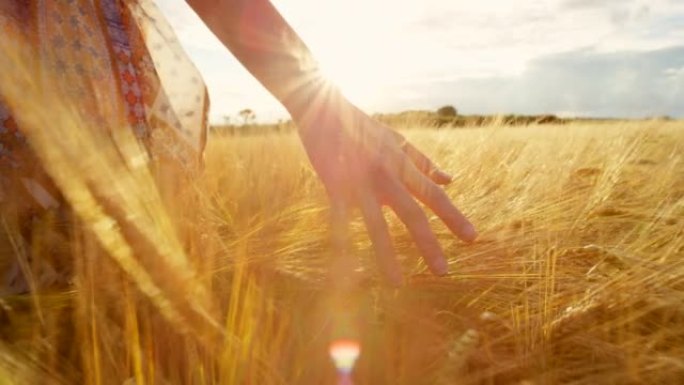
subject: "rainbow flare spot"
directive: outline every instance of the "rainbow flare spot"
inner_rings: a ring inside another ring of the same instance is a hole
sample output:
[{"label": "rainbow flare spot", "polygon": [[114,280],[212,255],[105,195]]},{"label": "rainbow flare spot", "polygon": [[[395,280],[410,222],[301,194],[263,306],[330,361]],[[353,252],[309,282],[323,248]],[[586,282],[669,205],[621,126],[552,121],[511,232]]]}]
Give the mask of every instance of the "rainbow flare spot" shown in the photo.
[{"label": "rainbow flare spot", "polygon": [[329,352],[334,362],[337,369],[341,374],[346,375],[350,374],[356,361],[360,354],[360,345],[358,341],[352,340],[344,339],[332,342],[330,346]]}]

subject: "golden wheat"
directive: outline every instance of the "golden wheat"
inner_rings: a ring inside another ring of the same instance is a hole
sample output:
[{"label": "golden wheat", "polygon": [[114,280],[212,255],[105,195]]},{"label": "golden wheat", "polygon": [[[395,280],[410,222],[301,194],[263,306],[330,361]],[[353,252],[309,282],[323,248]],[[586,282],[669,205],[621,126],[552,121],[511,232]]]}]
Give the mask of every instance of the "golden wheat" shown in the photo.
[{"label": "golden wheat", "polygon": [[[470,246],[457,241],[437,219],[431,222],[449,258],[451,273],[443,279],[431,276],[400,221],[388,212],[387,216],[398,253],[409,279],[405,288],[393,289],[381,286],[362,221],[352,223],[352,257],[359,263],[360,285],[341,294],[328,284],[327,269],[333,254],[329,247],[325,195],[294,134],[244,137],[215,134],[209,142],[204,173],[185,186],[190,192],[175,202],[154,191],[153,176],[141,169],[128,167],[100,137],[78,136],[79,145],[98,143],[105,148],[89,163],[107,167],[106,178],[47,144],[58,136],[31,130],[36,146],[76,212],[69,231],[58,230],[47,213],[32,230],[30,251],[9,211],[3,212],[3,260],[20,256],[33,293],[3,297],[1,309],[0,383],[101,384],[335,384],[336,373],[327,352],[334,334],[354,334],[362,349],[353,377],[356,384],[623,383],[681,383],[684,376],[684,124],[653,121],[508,128],[500,126],[458,130],[406,130],[406,135],[456,178],[446,191],[478,227],[482,237]],[[56,285],[44,271],[60,271],[60,265],[71,265],[69,282]],[[104,204],[95,194],[107,184],[117,187]],[[67,109],[60,112],[66,128],[80,123]],[[135,218],[136,235],[129,234],[121,227],[126,218]],[[192,205],[195,212],[190,227],[187,222],[183,205]],[[43,122],[39,113],[27,122],[38,128]]]}]

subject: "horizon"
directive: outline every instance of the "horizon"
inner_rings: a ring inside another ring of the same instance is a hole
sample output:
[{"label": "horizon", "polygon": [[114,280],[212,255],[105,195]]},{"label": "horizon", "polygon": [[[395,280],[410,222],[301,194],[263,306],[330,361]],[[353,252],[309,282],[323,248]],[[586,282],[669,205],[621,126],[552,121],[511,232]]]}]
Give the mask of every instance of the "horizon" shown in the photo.
[{"label": "horizon", "polygon": [[[478,117],[489,118],[496,118],[509,116],[513,117],[528,118],[543,118],[548,116],[557,118],[564,123],[583,123],[595,121],[596,122],[628,122],[645,121],[662,119],[668,121],[684,121],[684,117],[675,117],[667,115],[625,117],[605,116],[583,116],[559,115],[550,113],[534,114],[516,114],[503,112],[490,114],[464,113],[457,111],[456,118],[474,118]],[[209,126],[216,127],[231,127],[235,128],[244,127],[268,127],[292,123],[292,119],[288,116],[275,120],[266,121],[258,119],[249,123],[244,122],[244,118],[240,117],[238,114],[234,114],[231,118],[230,122],[220,121],[211,121]],[[393,118],[405,114],[433,113],[436,119],[438,107],[431,110],[411,109],[393,112],[385,112],[381,111],[369,112],[372,117],[380,115],[383,118]],[[472,125],[466,120],[463,126],[446,126],[454,129],[478,127],[478,125]],[[517,126],[513,123],[509,124],[504,123],[503,125]],[[523,126],[531,124],[531,122],[521,124]]]},{"label": "horizon", "polygon": [[[471,4],[465,1],[433,0],[420,3],[404,0],[390,2],[282,0],[273,2],[310,48],[324,71],[354,103],[369,113],[393,113],[409,110],[435,110],[442,105],[453,105],[463,115],[519,114],[630,119],[657,116],[684,117],[684,35],[678,32],[684,29],[684,3],[673,0],[640,1],[530,0],[512,3],[494,0]],[[183,0],[169,0],[159,5],[176,31],[180,41],[203,75],[212,100],[210,122],[221,124],[226,116],[236,117],[239,111],[246,108],[253,109],[260,124],[290,119],[285,110],[234,58],[207,29]],[[389,5],[392,9],[392,18],[387,17]],[[354,28],[346,28],[352,19]]]}]

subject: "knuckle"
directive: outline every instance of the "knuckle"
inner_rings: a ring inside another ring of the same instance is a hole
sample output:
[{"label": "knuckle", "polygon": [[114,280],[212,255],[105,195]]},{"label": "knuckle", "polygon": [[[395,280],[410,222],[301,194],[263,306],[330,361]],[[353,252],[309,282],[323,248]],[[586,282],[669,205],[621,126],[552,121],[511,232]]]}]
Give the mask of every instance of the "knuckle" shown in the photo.
[{"label": "knuckle", "polygon": [[417,204],[414,203],[405,208],[405,217],[407,222],[407,225],[416,227],[421,226],[427,223],[427,220],[423,211]]},{"label": "knuckle", "polygon": [[442,208],[447,208],[451,206],[451,201],[449,197],[443,189],[430,181],[430,186],[428,194],[428,199],[436,206]]}]

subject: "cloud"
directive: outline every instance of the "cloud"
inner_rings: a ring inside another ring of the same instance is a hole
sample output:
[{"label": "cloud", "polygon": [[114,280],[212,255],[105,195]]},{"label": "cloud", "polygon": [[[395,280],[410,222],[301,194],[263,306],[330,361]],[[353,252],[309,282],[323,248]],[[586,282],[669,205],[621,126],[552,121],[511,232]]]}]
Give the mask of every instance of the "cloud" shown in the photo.
[{"label": "cloud", "polygon": [[[674,29],[664,30],[661,23],[677,20],[681,23],[684,19],[684,3],[676,0],[565,0],[560,3],[559,12],[581,17],[590,14],[599,15],[606,21],[610,22],[616,34],[624,34],[632,36],[637,36],[642,33],[657,30],[661,32],[670,32]],[[680,33],[679,42],[681,43],[683,38]],[[652,39],[658,34],[651,34]]]},{"label": "cloud", "polygon": [[603,7],[607,5],[612,5],[619,4],[623,2],[623,0],[566,0],[561,2],[561,7],[565,9],[571,10],[580,9],[600,7]]},{"label": "cloud", "polygon": [[[684,56],[676,47],[684,47],[684,0],[498,0],[422,0],[367,1],[363,0],[272,0],[301,35],[323,64],[328,64],[341,79],[368,79],[369,97],[356,100],[361,107],[373,111],[437,107],[441,103],[457,103],[462,111],[485,112],[551,112],[574,111],[587,115],[635,116],[660,112],[682,116],[673,94],[681,98],[681,80],[679,58],[671,55],[669,66],[663,62],[668,50]],[[183,0],[165,0],[158,3],[168,16],[180,39],[204,76],[212,98],[212,115],[215,119],[247,107],[254,109],[260,117],[275,119],[287,116],[283,109],[240,65],[204,26]]]},{"label": "cloud", "polygon": [[[419,95],[431,95],[433,107],[443,104],[453,104],[464,113],[517,113],[532,114],[555,113],[570,113],[582,116],[611,117],[640,117],[666,115],[684,118],[684,54],[684,46],[646,52],[630,51],[604,53],[591,50],[578,50],[551,55],[534,60],[520,76],[476,79],[463,79],[446,83],[434,83],[423,87]],[[406,107],[410,105],[425,104],[425,99],[415,98],[404,102]]]}]

